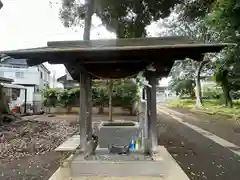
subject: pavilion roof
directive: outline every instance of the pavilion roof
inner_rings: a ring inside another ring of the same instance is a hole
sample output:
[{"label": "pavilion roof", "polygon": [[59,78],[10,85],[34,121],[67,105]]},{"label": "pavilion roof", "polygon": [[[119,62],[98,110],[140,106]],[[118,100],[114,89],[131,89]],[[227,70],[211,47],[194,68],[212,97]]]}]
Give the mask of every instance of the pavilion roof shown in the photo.
[{"label": "pavilion roof", "polygon": [[207,44],[191,40],[186,37],[164,37],[162,38],[147,38],[125,39],[98,40],[82,41],[70,41],[48,42],[48,47],[8,51],[0,52],[17,59],[24,58],[28,59],[28,64],[32,66],[45,62],[49,62],[51,64],[64,64],[73,78],[78,81],[79,77],[79,69],[83,68],[96,78],[121,78],[130,76],[136,74],[140,71],[145,69],[147,65],[154,64],[156,68],[156,73],[160,76],[167,76],[175,60],[183,60],[186,58],[190,58],[199,61],[204,53],[213,52],[218,52],[230,44],[218,43]]}]

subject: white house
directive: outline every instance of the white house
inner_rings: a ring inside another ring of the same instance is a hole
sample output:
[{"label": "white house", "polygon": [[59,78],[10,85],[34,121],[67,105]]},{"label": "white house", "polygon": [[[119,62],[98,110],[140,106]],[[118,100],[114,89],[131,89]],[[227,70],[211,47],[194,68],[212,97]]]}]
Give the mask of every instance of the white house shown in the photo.
[{"label": "white house", "polygon": [[47,87],[49,87],[50,75],[50,71],[42,64],[41,64],[37,66],[29,67],[27,63],[26,59],[16,59],[9,57],[4,57],[1,59],[0,66],[0,77],[8,78],[13,79],[13,80],[12,84],[16,84],[25,86],[27,89],[27,103],[29,104],[33,104],[34,94],[34,93],[38,93],[43,89]]}]

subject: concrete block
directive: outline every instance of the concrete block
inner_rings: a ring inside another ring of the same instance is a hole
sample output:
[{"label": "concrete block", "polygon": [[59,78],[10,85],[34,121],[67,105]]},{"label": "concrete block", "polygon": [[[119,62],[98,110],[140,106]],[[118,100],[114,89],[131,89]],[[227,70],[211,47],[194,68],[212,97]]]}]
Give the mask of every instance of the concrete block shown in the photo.
[{"label": "concrete block", "polygon": [[98,133],[99,139],[99,147],[102,148],[108,148],[108,146],[109,144],[114,145],[121,145],[119,146],[129,145],[129,142],[130,144],[132,138],[139,137],[140,133],[140,127],[138,122],[130,121],[116,121],[112,122],[103,122],[100,124]]}]

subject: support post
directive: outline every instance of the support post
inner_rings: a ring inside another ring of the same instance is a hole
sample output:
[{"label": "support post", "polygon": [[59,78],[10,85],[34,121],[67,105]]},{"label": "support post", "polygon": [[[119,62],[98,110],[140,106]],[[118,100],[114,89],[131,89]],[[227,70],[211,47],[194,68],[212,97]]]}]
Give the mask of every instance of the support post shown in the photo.
[{"label": "support post", "polygon": [[153,72],[149,72],[147,75],[147,80],[148,78],[149,83],[152,87],[151,88],[149,87],[146,88],[147,92],[147,113],[148,118],[147,119],[148,133],[149,147],[151,151],[155,151],[157,148],[158,143],[157,124],[157,116],[156,97],[156,84],[157,84],[156,80],[156,76]]},{"label": "support post", "polygon": [[[86,93],[89,92],[89,88],[91,85],[90,80],[89,80],[85,71],[81,71],[80,74],[80,146],[81,150],[85,151],[87,146],[87,140],[89,140],[89,133],[92,133],[92,129],[91,131],[90,128],[89,123],[91,123],[91,129],[92,127],[92,122],[89,122],[89,119],[91,119],[91,114],[92,110],[91,108],[89,109],[90,104],[89,103],[89,95],[90,97],[91,93]],[[83,40],[85,41],[90,40],[90,33],[92,20],[93,8],[94,7],[93,0],[87,0],[87,9],[85,19],[84,29]]]},{"label": "support post", "polygon": [[151,135],[151,94],[150,87],[146,87],[146,93],[147,103],[146,118],[147,116],[146,121],[147,121],[146,124],[147,140],[145,143],[146,143],[146,153],[150,153],[152,148]]},{"label": "support post", "polygon": [[28,113],[27,112],[27,88],[25,89],[25,93],[24,106],[24,114]]},{"label": "support post", "polygon": [[142,130],[142,135],[141,133],[142,139],[142,144],[144,153],[149,153],[148,144],[148,136],[147,121],[148,123],[147,118],[147,102],[145,100],[141,100],[140,102],[139,109],[139,114],[140,112],[139,116],[140,126]]},{"label": "support post", "polygon": [[86,114],[87,110],[86,105],[86,99],[87,101],[86,92],[87,88],[86,87],[86,73],[82,71],[80,71],[80,115],[79,119],[80,131],[80,147],[82,151],[84,151],[86,147],[87,141],[86,136],[87,138],[86,129]]},{"label": "support post", "polygon": [[156,87],[157,81],[155,73],[152,73],[150,77],[150,83],[152,87],[151,90],[151,103],[150,101],[151,105],[151,134],[152,150],[155,151],[157,149],[158,141],[157,123],[157,112],[156,95]]},{"label": "support post", "polygon": [[90,141],[92,138],[92,78],[88,76],[87,79],[87,84],[86,82],[87,86],[87,123],[86,121],[87,125],[86,123],[87,127],[87,141]]}]

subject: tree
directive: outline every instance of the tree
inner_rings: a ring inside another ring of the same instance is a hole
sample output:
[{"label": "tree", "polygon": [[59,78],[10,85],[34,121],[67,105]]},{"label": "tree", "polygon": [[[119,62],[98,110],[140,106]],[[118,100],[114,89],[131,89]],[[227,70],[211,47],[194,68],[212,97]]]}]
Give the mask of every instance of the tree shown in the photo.
[{"label": "tree", "polygon": [[214,7],[213,7],[211,15],[208,17],[207,22],[211,26],[213,30],[217,31],[220,35],[219,37],[219,41],[228,41],[235,42],[236,46],[230,47],[224,51],[222,55],[218,59],[218,66],[215,73],[216,81],[221,85],[225,99],[225,105],[232,108],[232,100],[230,94],[230,92],[233,87],[233,85],[229,79],[230,76],[236,76],[239,72],[239,68],[234,68],[240,60],[240,43],[239,38],[240,22],[239,18],[240,12],[240,8],[239,3],[237,4],[235,0],[216,0]]},{"label": "tree", "polygon": [[171,77],[170,83],[170,88],[171,90],[176,92],[176,95],[183,96],[187,96],[191,98],[193,98],[195,97],[194,92],[195,83],[194,78],[194,70],[192,67],[192,63],[194,62],[188,59],[187,60],[181,61],[175,61],[175,62],[170,72],[169,76]]},{"label": "tree", "polygon": [[178,7],[182,13],[182,19],[192,22],[202,17],[205,17],[206,22],[210,28],[218,34],[217,41],[228,41],[236,43],[238,45],[230,47],[224,51],[218,59],[218,65],[216,69],[215,76],[217,83],[221,85],[225,99],[226,106],[232,107],[230,92],[232,90],[238,90],[240,86],[236,82],[236,77],[239,77],[239,68],[234,68],[238,66],[240,59],[240,43],[239,39],[240,21],[239,17],[240,15],[240,0],[213,0],[207,1],[201,0],[197,0],[190,6],[185,6]]},{"label": "tree", "polygon": [[[198,20],[193,22],[189,22],[181,19],[181,16],[178,15],[174,20],[169,21],[166,19],[163,23],[163,24],[166,28],[165,32],[162,33],[173,36],[187,36],[191,38],[192,40],[196,40],[206,42],[211,42],[215,40],[217,35],[216,33],[212,32],[210,28],[206,25],[204,18]],[[186,84],[186,85],[191,84],[192,86],[192,83],[185,83],[190,81],[191,80],[195,80],[195,86],[196,106],[201,108],[202,104],[201,79],[201,74],[209,72],[209,69],[212,65],[210,59],[211,61],[212,56],[208,55],[204,55],[200,61],[196,61],[190,60],[178,63],[177,65],[182,67],[182,68],[180,72],[186,72],[184,73],[188,75],[186,76],[185,74],[185,78],[181,79],[184,83],[180,83],[180,87],[184,87],[182,86]],[[177,78],[175,80],[179,82],[179,77],[175,77]],[[189,78],[193,76],[189,74],[194,74],[194,78]],[[188,66],[188,68],[185,67]]]},{"label": "tree", "polygon": [[105,83],[107,83],[108,91],[109,105],[109,121],[110,121],[114,120],[112,118],[112,94],[114,82],[112,79],[109,80]]},{"label": "tree", "polygon": [[177,8],[179,14],[181,19],[188,22],[193,22],[199,19],[204,18],[209,12],[210,14],[212,10],[214,6],[214,5],[217,0],[191,0],[193,1],[188,1],[180,4]]},{"label": "tree", "polygon": [[[140,1],[128,0],[114,0],[116,1],[108,0],[94,0],[94,5],[93,12],[102,20],[103,26],[104,24],[109,31],[115,32],[118,38],[142,37],[146,35],[145,27],[151,24],[151,22],[167,17],[171,12],[175,5],[183,2],[178,0],[144,0]],[[85,13],[86,5],[77,3],[80,1],[74,0],[63,0],[62,7],[60,11],[60,17],[65,27],[79,26],[82,22],[83,17],[84,19]]]}]

